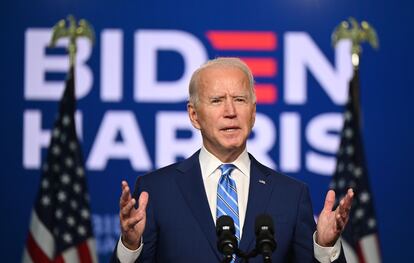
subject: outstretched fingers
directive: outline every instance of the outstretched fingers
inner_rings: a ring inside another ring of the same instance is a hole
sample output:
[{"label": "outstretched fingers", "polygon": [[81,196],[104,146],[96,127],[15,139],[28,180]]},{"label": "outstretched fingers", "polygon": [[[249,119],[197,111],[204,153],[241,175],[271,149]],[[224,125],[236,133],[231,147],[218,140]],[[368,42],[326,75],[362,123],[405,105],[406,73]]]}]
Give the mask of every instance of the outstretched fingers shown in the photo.
[{"label": "outstretched fingers", "polygon": [[138,249],[142,235],[144,231],[146,222],[146,209],[148,202],[149,197],[147,192],[142,192],[138,200],[138,208],[135,208],[137,200],[131,196],[131,192],[129,187],[126,181],[122,181],[122,191],[120,199],[120,209],[119,213],[122,236],[122,243],[128,248],[132,250]]},{"label": "outstretched fingers", "polygon": [[143,213],[141,212],[145,213],[148,202],[149,196],[147,192],[143,191],[140,195],[138,202],[139,204],[138,209],[138,213]]},{"label": "outstretched fingers", "polygon": [[122,191],[120,201],[120,207],[121,209],[130,201],[132,197],[131,196],[130,189],[127,182],[126,181],[122,181],[121,185]]},{"label": "outstretched fingers", "polygon": [[135,209],[135,199],[132,199],[130,203],[125,207],[125,211],[124,212],[126,216],[125,225],[125,227],[132,228],[134,228],[136,224],[137,224],[142,221],[145,222],[146,216],[146,209],[148,201],[148,193],[146,192],[142,192],[139,198],[139,205],[138,209]]},{"label": "outstretched fingers", "polygon": [[135,209],[134,206],[136,202],[134,198],[131,198],[128,203],[126,203],[122,208],[121,206],[120,213],[121,219],[125,219],[129,218],[132,214],[133,209]]},{"label": "outstretched fingers", "polygon": [[334,206],[335,202],[335,192],[333,190],[329,190],[326,196],[324,205],[323,210],[327,212],[331,212]]},{"label": "outstretched fingers", "polygon": [[337,230],[342,231],[348,221],[354,194],[353,190],[351,189],[352,188],[348,189],[347,193],[344,198],[342,198],[335,212],[337,226]]},{"label": "outstretched fingers", "polygon": [[352,202],[354,195],[353,189],[351,188],[349,188],[346,195],[343,200],[344,200],[344,202],[343,206],[345,210],[345,211],[349,212],[351,208]]},{"label": "outstretched fingers", "polygon": [[130,189],[126,181],[122,181],[122,192],[120,200],[120,210],[119,214],[122,227],[126,230],[127,229],[134,226],[139,220],[134,216],[134,209],[135,211],[134,205],[136,204],[136,200],[135,199],[131,197]]}]

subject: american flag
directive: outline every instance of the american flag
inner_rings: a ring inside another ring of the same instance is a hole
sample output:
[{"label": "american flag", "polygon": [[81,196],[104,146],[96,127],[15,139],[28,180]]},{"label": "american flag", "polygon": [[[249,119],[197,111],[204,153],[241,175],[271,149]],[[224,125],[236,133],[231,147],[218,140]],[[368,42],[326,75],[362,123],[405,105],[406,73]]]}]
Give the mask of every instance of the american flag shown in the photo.
[{"label": "american flag", "polygon": [[29,232],[23,258],[23,263],[36,262],[68,262],[75,263],[80,262],[84,263],[97,262],[95,243],[92,231],[89,201],[82,155],[75,129],[74,113],[75,109],[74,80],[74,70],[71,66],[63,97],[60,103],[60,109],[51,134],[51,142],[48,149],[47,160],[43,165],[40,186],[32,212]]},{"label": "american flag", "polygon": [[349,221],[342,235],[343,245],[348,263],[358,262],[361,263],[377,263],[381,262],[381,258],[378,234],[377,222],[374,209],[372,193],[370,189],[368,174],[363,152],[363,148],[360,130],[360,115],[358,95],[359,91],[359,82],[358,69],[355,69],[353,78],[350,83],[349,97],[344,115],[344,124],[341,135],[341,142],[337,157],[337,164],[331,187],[337,194],[337,202],[345,195],[348,188],[354,188],[355,196],[350,215]]}]

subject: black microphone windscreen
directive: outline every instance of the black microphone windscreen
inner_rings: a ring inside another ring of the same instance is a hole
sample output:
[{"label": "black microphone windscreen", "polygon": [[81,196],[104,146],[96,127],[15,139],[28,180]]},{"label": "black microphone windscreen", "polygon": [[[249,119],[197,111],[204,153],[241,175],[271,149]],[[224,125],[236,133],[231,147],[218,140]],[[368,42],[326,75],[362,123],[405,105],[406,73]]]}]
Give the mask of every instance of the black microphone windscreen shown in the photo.
[{"label": "black microphone windscreen", "polygon": [[223,215],[218,218],[216,222],[216,231],[218,235],[224,230],[228,230],[232,232],[234,235],[235,231],[234,222],[232,218],[231,217],[227,215]]},{"label": "black microphone windscreen", "polygon": [[272,218],[269,215],[265,214],[260,214],[260,215],[256,217],[255,226],[255,232],[257,236],[261,231],[266,230],[270,232],[272,234],[274,234],[274,227]]}]

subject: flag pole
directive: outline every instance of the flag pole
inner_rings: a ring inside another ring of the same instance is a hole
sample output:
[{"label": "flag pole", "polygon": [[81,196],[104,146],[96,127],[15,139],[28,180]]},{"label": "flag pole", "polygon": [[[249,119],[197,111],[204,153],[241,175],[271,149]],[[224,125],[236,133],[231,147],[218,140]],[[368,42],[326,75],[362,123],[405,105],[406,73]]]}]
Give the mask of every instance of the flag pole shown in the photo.
[{"label": "flag pole", "polygon": [[341,140],[337,154],[337,163],[330,187],[336,192],[337,198],[336,202],[345,195],[348,188],[353,188],[355,195],[348,223],[345,228],[341,236],[342,243],[347,261],[354,263],[379,263],[382,261],[381,256],[377,222],[374,206],[374,200],[369,181],[367,165],[364,155],[364,151],[361,131],[359,93],[359,74],[360,56],[362,52],[361,44],[366,41],[374,48],[378,48],[378,40],[377,35],[373,27],[365,21],[360,24],[353,18],[349,18],[349,22],[343,21],[337,26],[332,35],[332,43],[334,47],[343,39],[350,39],[352,43],[351,53],[351,57],[353,69],[353,76],[349,84],[349,92],[348,101],[345,107],[344,119],[344,123],[341,134]]},{"label": "flag pole", "polygon": [[22,263],[61,262],[78,262],[97,263],[96,246],[92,228],[90,202],[81,147],[76,133],[75,120],[75,76],[76,40],[80,37],[86,37],[93,41],[94,37],[93,29],[86,20],[80,20],[78,24],[73,16],[68,16],[68,28],[64,19],[60,21],[53,27],[51,46],[54,47],[59,39],[65,37],[69,38],[68,50],[70,66],[65,85],[65,89],[60,101],[59,112],[52,130],[47,155],[43,165],[38,192],[33,206],[28,236],[22,259]]}]

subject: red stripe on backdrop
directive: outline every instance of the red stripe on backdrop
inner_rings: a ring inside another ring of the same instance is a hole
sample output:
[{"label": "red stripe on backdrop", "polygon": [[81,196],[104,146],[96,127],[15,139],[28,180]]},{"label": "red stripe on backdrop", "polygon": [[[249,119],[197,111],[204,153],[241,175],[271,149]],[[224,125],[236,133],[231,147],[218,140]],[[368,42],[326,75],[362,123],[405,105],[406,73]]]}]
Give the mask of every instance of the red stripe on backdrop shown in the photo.
[{"label": "red stripe on backdrop", "polygon": [[80,260],[81,263],[93,263],[89,248],[87,241],[84,241],[84,242],[77,246],[77,249]]},{"label": "red stripe on backdrop", "polygon": [[[64,259],[62,255],[60,255],[52,262],[55,263],[65,263]],[[66,262],[69,263],[71,262]]]},{"label": "red stripe on backdrop", "polygon": [[271,51],[277,49],[277,35],[273,32],[247,31],[209,31],[205,34],[210,41],[213,47],[218,50],[256,50]]},{"label": "red stripe on backdrop", "polygon": [[357,253],[359,261],[359,263],[366,263],[365,259],[363,255],[362,249],[359,243],[357,246]]},{"label": "red stripe on backdrop", "polygon": [[251,70],[254,76],[257,77],[273,77],[277,75],[278,68],[277,67],[277,62],[275,59],[269,58],[253,58],[241,57],[241,58],[248,66]]},{"label": "red stripe on backdrop", "polygon": [[30,231],[29,233],[27,243],[27,249],[30,256],[33,262],[38,263],[50,263],[52,262],[48,257],[37,244],[32,235]]},{"label": "red stripe on backdrop", "polygon": [[275,85],[271,84],[256,84],[255,87],[256,95],[256,99],[258,104],[272,104],[276,102],[278,96],[277,92],[277,88]]}]

